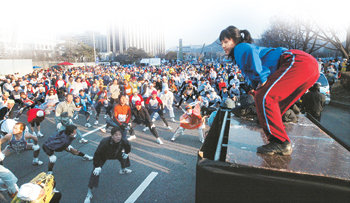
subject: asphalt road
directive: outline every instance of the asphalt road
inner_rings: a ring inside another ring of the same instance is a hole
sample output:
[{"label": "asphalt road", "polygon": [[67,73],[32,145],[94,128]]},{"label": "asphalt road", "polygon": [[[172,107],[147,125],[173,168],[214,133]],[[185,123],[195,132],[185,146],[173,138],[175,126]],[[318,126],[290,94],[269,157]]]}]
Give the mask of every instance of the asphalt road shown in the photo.
[{"label": "asphalt road", "polygon": [[350,145],[350,111],[349,109],[337,107],[338,106],[327,105],[321,115],[321,123],[325,128],[331,132],[338,138],[348,145],[349,147]]},{"label": "asphalt road", "polygon": [[[185,131],[185,135],[178,138],[174,144],[170,140],[179,123],[168,122],[174,130],[169,130],[165,128],[162,121],[159,119],[155,122],[159,134],[165,144],[161,145],[156,143],[154,138],[150,131],[142,132],[143,127],[139,126],[135,127],[137,139],[131,141],[132,149],[130,155],[132,174],[119,175],[120,163],[116,160],[110,160],[103,166],[99,186],[94,192],[94,196],[92,202],[101,203],[103,202],[108,203],[125,202],[145,180],[151,174],[156,175],[138,198],[136,202],[157,202],[186,203],[195,201],[195,175],[197,155],[198,150],[201,145],[198,139],[197,130],[189,131]],[[57,182],[57,188],[62,194],[62,203],[72,203],[83,202],[86,195],[88,182],[93,166],[91,161],[83,161],[81,157],[75,156],[66,152],[54,153],[57,157],[57,161],[54,168],[54,175]],[[39,157],[44,163],[42,166],[32,166],[33,151],[28,151],[18,154],[12,154],[4,160],[4,166],[11,170],[17,177],[19,186],[29,181],[42,171],[47,171],[48,158],[46,154],[41,150]],[[73,146],[83,152],[92,155],[95,151],[100,140],[104,137],[110,135],[110,128],[105,135],[99,130],[84,137],[90,141],[86,144],[80,144],[77,140],[73,142]],[[48,115],[42,123],[42,131],[45,136],[39,139],[40,145],[47,139],[47,137],[56,133],[55,128],[53,115]],[[83,127],[84,116],[81,114],[76,122],[83,134],[104,125],[104,120],[102,114],[99,120],[101,124],[89,128]],[[7,202],[6,193],[0,192],[0,202]],[[175,109],[176,120],[179,120],[182,111]],[[26,117],[24,114],[20,120],[25,121]],[[95,121],[91,118],[90,123]],[[166,117],[170,120],[167,113]]]}]

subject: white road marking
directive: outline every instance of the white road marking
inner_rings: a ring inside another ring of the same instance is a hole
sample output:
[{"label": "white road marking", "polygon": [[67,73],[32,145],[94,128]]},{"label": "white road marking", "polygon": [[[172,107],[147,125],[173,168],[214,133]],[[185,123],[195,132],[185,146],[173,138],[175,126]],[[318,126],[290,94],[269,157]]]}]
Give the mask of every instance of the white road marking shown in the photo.
[{"label": "white road marking", "polygon": [[80,136],[83,137],[84,137],[99,130],[102,128],[103,128],[107,125],[106,124],[104,125],[99,127],[91,131],[87,132]]},{"label": "white road marking", "polygon": [[124,203],[134,203],[143,192],[153,180],[158,174],[158,172],[151,172],[148,176],[141,184],[131,195]]}]

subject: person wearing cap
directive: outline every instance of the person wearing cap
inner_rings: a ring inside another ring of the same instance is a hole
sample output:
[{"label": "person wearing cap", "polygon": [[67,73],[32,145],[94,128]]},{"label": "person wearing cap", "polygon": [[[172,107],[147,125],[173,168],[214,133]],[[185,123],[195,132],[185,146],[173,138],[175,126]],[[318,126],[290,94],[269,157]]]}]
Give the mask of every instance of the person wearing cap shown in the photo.
[{"label": "person wearing cap", "polygon": [[[45,136],[41,133],[40,128],[40,124],[45,118],[45,113],[42,109],[34,108],[32,109],[30,109],[27,113],[27,121],[30,125],[31,130],[33,135],[36,136],[41,137]],[[37,128],[37,134],[35,131],[35,125]]]},{"label": "person wearing cap", "polygon": [[8,99],[7,101],[7,105],[1,108],[0,111],[0,120],[5,120],[3,119],[9,118],[13,119],[15,116],[15,101],[11,99]]},{"label": "person wearing cap", "polygon": [[71,144],[76,137],[77,135],[77,126],[73,125],[68,125],[65,129],[51,136],[46,140],[42,146],[42,147],[44,151],[47,155],[49,159],[48,169],[48,173],[52,175],[53,168],[57,159],[57,158],[54,154],[54,152],[61,152],[65,150],[65,151],[69,152],[74,155],[79,156],[83,158],[83,160],[91,161],[92,157],[74,148]]},{"label": "person wearing cap", "polygon": [[193,85],[191,80],[190,79],[187,83],[182,89],[181,94],[180,92],[181,98],[177,106],[179,108],[181,105],[184,99],[187,102],[191,97],[194,102],[198,94],[197,89],[198,88]]},{"label": "person wearing cap", "polygon": [[162,140],[159,137],[156,127],[152,121],[148,112],[142,105],[141,101],[136,101],[135,103],[135,107],[136,108],[132,109],[132,114],[135,118],[133,121],[134,123],[143,125],[147,126],[143,129],[144,133],[147,129],[149,129],[156,139],[157,143],[159,144],[163,144]]},{"label": "person wearing cap", "polygon": [[[43,164],[43,162],[38,159],[39,154],[40,150],[40,146],[38,144],[38,138],[35,136],[25,131],[26,127],[27,126],[23,123],[19,122],[14,125],[12,132],[6,135],[2,138],[0,140],[0,152],[1,150],[1,144],[8,142],[8,144],[5,149],[1,152],[0,153],[0,161],[4,160],[7,155],[8,157],[11,153],[15,152],[19,153],[25,150],[33,150],[33,157],[34,155],[33,164],[34,165],[38,166]],[[32,139],[35,143],[27,143],[28,139]]]},{"label": "person wearing cap", "polygon": [[156,122],[155,121],[159,115],[160,116],[166,127],[170,130],[172,129],[169,125],[164,116],[163,112],[164,108],[162,100],[157,96],[158,92],[157,91],[153,91],[151,96],[147,99],[145,104],[147,109],[148,110],[150,115],[153,117],[152,122]]},{"label": "person wearing cap", "polygon": [[174,98],[174,94],[166,87],[165,87],[160,95],[160,99],[162,100],[164,107],[164,112],[165,110],[165,106],[169,113],[170,117],[172,122],[176,122],[175,120],[175,116],[173,108]]},{"label": "person wearing cap", "polygon": [[316,82],[302,98],[302,109],[313,117],[320,122],[321,116],[321,114],[325,106],[325,99],[326,99],[324,94],[320,93],[320,83]]},{"label": "person wearing cap", "polygon": [[27,202],[36,202],[55,203],[59,203],[62,197],[62,194],[58,191],[56,190],[55,185],[56,187],[56,182],[54,179],[53,175],[42,172],[33,179],[28,183],[23,184],[18,190],[17,194],[12,201],[12,203]]},{"label": "person wearing cap", "polygon": [[179,135],[184,135],[184,130],[187,129],[197,129],[199,133],[199,141],[203,144],[204,140],[203,128],[205,128],[204,120],[201,115],[200,110],[200,105],[201,104],[197,103],[194,108],[190,105],[185,106],[185,110],[184,114],[180,117],[180,125],[176,130],[171,140],[173,143]]},{"label": "person wearing cap", "polygon": [[133,108],[135,107],[135,102],[140,101],[143,106],[144,106],[144,100],[141,94],[138,93],[138,90],[133,91],[133,94],[130,96],[129,101],[130,106]]},{"label": "person wearing cap", "polygon": [[131,151],[131,145],[127,140],[123,138],[123,134],[122,130],[118,127],[113,127],[111,131],[111,136],[103,138],[100,142],[94,154],[93,161],[93,169],[90,176],[87,195],[85,199],[84,203],[90,203],[93,197],[93,189],[98,187],[99,183],[99,180],[103,165],[105,164],[107,160],[118,160],[121,165],[121,169],[119,170],[119,174],[128,174],[132,172],[132,170],[126,167],[130,167],[130,163],[129,154]]}]

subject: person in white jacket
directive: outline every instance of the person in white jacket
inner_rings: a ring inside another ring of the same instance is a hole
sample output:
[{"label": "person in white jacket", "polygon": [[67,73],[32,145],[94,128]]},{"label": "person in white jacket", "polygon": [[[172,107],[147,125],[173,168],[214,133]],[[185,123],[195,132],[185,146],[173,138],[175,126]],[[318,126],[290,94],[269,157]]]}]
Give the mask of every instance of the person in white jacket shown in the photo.
[{"label": "person in white jacket", "polygon": [[81,83],[81,79],[79,76],[74,83],[73,81],[72,88],[71,86],[72,92],[71,92],[74,96],[78,96],[79,95],[79,91],[84,89],[84,86],[82,82]]},{"label": "person in white jacket", "polygon": [[175,123],[175,117],[174,113],[173,106],[172,106],[174,102],[174,96],[172,92],[167,89],[169,88],[164,88],[162,93],[160,95],[160,99],[162,100],[164,107],[164,111],[166,111],[165,108],[165,106],[168,111],[169,111],[170,117],[173,123],[174,121]]}]

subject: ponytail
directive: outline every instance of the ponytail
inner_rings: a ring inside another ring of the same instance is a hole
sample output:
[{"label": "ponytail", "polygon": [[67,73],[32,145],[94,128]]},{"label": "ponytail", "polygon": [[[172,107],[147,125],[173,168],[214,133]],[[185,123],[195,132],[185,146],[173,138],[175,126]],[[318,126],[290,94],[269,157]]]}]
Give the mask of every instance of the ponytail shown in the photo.
[{"label": "ponytail", "polygon": [[244,42],[247,43],[253,43],[253,40],[249,32],[250,31],[244,30],[240,30],[234,26],[230,26],[225,29],[221,31],[219,38],[220,41],[224,40],[225,38],[232,39],[237,44]]},{"label": "ponytail", "polygon": [[[244,43],[253,43],[253,40],[248,30],[240,30],[234,26],[230,26],[225,29],[221,31],[219,38],[220,41],[222,41],[226,38],[228,39],[232,39],[235,43],[236,45],[243,42]],[[234,60],[234,49],[232,49],[230,53],[228,55],[230,58]]]},{"label": "ponytail", "polygon": [[248,30],[242,30],[240,31],[241,37],[241,42],[249,43],[253,43],[253,40]]}]

